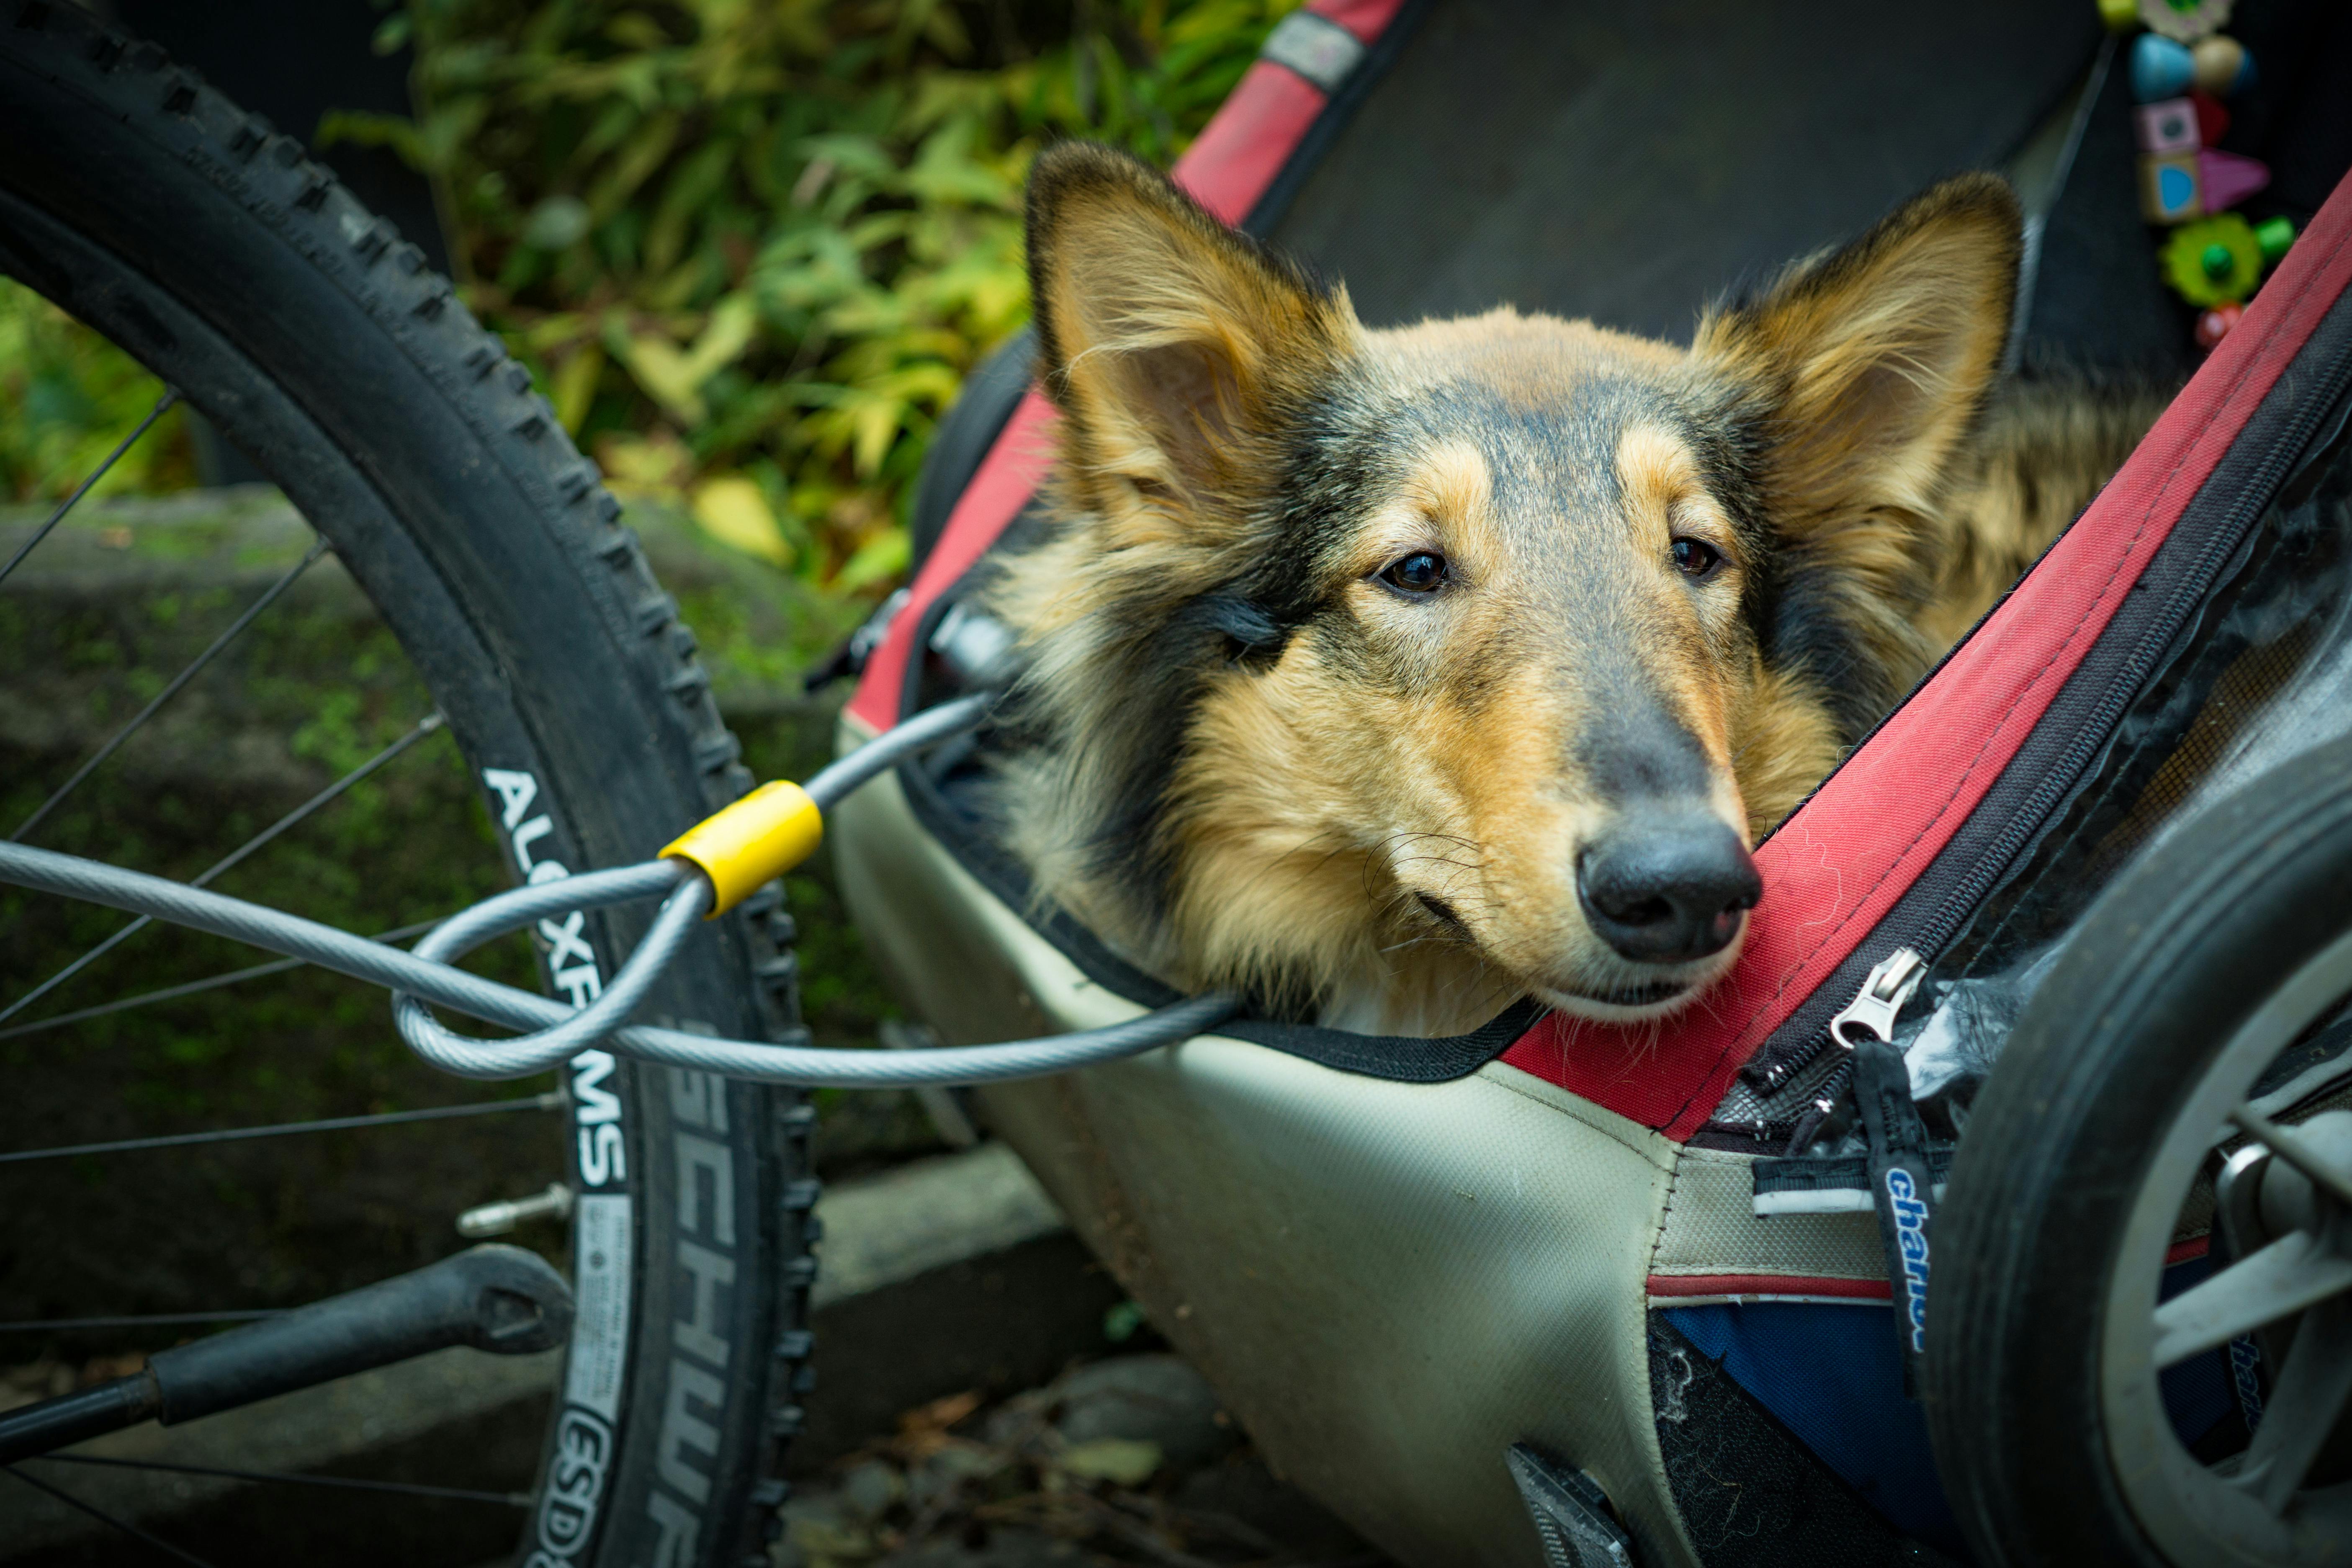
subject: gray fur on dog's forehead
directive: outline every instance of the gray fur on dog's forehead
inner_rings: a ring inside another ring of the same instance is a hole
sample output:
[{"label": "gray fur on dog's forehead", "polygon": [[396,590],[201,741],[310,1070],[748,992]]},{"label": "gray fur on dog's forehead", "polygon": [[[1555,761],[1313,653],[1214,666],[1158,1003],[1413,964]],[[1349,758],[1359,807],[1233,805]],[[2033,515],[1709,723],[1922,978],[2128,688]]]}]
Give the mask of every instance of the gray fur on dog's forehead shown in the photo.
[{"label": "gray fur on dog's forehead", "polygon": [[1612,509],[1622,500],[1616,452],[1627,430],[1642,426],[1684,429],[1688,422],[1668,388],[1632,376],[1588,373],[1563,380],[1548,397],[1503,390],[1470,374],[1381,390],[1365,387],[1342,419],[1359,456],[1381,480],[1400,481],[1432,450],[1465,444],[1485,459],[1497,523],[1539,527]]}]

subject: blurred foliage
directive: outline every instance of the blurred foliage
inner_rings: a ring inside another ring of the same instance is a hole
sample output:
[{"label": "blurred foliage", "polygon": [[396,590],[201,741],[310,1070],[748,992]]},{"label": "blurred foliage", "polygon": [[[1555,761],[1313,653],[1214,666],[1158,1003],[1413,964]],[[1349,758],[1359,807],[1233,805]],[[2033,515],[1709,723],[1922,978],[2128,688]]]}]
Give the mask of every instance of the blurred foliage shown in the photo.
[{"label": "blurred foliage", "polygon": [[[134,362],[29,289],[0,276],[0,410],[9,411],[0,418],[0,501],[29,502],[61,500],[72,490],[151,410],[163,390],[159,382]],[[194,458],[183,410],[174,408],[100,480],[92,493],[150,492],[183,488],[195,481]]]},{"label": "blurred foliage", "polygon": [[[1019,194],[1034,152],[1058,135],[1097,136],[1171,163],[1230,91],[1289,0],[382,0],[379,48],[415,50],[416,118],[331,112],[315,139],[387,146],[436,180],[464,298],[530,368],[564,423],[622,491],[681,502],[713,537],[837,595],[873,596],[904,571],[906,507],[929,433],[972,365],[1026,321]],[[151,407],[156,385],[134,363],[26,290],[0,280],[0,499],[30,501],[68,492]],[[197,482],[189,424],[176,409],[102,481],[101,490],[159,491]]]},{"label": "blurred foliage", "polygon": [[714,536],[840,593],[878,590],[905,569],[905,508],[929,434],[972,365],[1026,321],[1019,199],[1030,158],[1051,137],[1088,134],[1170,163],[1229,92],[1290,0],[413,0],[382,25],[379,47],[416,49],[417,119],[332,115],[320,134],[389,145],[439,182],[467,301],[530,365],[562,419],[623,489],[679,496]]}]

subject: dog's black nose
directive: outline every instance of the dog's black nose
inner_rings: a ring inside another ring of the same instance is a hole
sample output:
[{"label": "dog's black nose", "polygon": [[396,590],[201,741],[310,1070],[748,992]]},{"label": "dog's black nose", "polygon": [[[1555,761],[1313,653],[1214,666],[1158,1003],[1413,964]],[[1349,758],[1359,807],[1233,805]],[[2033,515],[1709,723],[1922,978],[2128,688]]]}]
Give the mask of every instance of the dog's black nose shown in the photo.
[{"label": "dog's black nose", "polygon": [[1649,963],[1687,962],[1722,951],[1738,931],[1742,917],[1761,896],[1760,877],[1738,833],[1715,816],[1694,813],[1661,821],[1617,823],[1585,850],[1578,868],[1578,889],[1588,921],[1612,949],[1628,959]]}]

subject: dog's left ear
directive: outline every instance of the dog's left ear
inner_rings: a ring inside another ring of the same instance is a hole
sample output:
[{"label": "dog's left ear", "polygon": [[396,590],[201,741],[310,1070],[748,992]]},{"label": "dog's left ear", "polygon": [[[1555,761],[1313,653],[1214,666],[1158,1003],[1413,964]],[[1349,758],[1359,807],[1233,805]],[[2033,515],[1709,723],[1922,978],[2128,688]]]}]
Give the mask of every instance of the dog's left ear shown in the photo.
[{"label": "dog's left ear", "polygon": [[1696,335],[1694,355],[1725,376],[1756,420],[1768,505],[1776,527],[1797,538],[1853,520],[1858,513],[1922,514],[1933,507],[1950,459],[1975,418],[1998,371],[2009,331],[2021,249],[2020,208],[2005,181],[1977,174],[1948,180],[1911,201],[1843,250],[1795,267],[1758,300],[1708,313]]},{"label": "dog's left ear", "polygon": [[1188,531],[1233,527],[1278,469],[1285,427],[1353,346],[1358,327],[1343,293],[1320,288],[1284,259],[1217,221],[1157,172],[1128,154],[1093,144],[1067,142],[1045,152],[1029,182],[1028,241],[1042,383],[1064,416],[1065,476],[1087,508],[1112,522],[1180,521]]}]

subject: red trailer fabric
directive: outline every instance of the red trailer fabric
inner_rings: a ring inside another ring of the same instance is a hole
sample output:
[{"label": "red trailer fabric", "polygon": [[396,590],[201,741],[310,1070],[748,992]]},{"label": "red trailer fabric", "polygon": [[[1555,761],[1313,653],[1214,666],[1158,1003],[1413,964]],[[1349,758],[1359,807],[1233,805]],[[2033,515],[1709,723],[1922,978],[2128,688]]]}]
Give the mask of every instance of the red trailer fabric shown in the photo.
[{"label": "red trailer fabric", "polygon": [[1556,1014],[1544,1018],[1503,1054],[1505,1062],[1683,1141],[1704,1125],[1749,1055],[1851,952],[1948,839],[2010,761],[2279,375],[2352,279],[2352,178],[2339,186],[2244,314],[2099,497],[1990,619],[1757,853],[1766,889],[1738,965],[1693,1012],[1663,1029],[1601,1026]]}]

